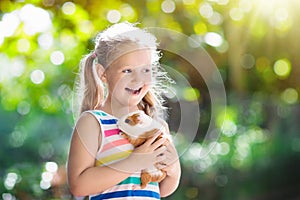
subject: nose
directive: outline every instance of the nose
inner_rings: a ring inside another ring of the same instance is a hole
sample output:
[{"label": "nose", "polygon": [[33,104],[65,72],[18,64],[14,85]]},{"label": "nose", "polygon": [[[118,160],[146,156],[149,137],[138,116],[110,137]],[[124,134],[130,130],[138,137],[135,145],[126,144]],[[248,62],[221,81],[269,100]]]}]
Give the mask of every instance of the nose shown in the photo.
[{"label": "nose", "polygon": [[142,82],[143,82],[143,76],[141,72],[137,71],[134,71],[136,72],[133,74],[133,81],[135,82],[139,82],[137,83]]},{"label": "nose", "polygon": [[141,70],[137,70],[135,71],[134,71],[132,79],[133,81],[138,83],[145,82],[143,83],[148,82],[152,81],[151,80],[151,76],[150,73],[145,73],[145,72]]}]

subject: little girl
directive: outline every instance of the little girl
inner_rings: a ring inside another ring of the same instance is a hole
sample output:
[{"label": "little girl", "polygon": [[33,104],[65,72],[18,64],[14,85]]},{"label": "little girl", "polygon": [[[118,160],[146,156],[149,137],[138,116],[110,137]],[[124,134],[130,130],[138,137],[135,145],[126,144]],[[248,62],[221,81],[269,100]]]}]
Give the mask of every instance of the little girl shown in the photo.
[{"label": "little girl", "polygon": [[[82,60],[80,74],[80,87],[83,92],[80,115],[73,132],[68,161],[68,178],[70,190],[74,196],[89,196],[91,200],[108,199],[159,199],[173,193],[179,184],[180,174],[180,166],[177,153],[173,144],[164,138],[158,139],[159,134],[150,138],[143,144],[135,149],[127,140],[120,135],[116,124],[119,118],[126,114],[138,110],[142,110],[148,115],[161,121],[162,108],[159,86],[159,76],[165,73],[159,73],[159,53],[157,49],[156,38],[151,34],[128,23],[119,23],[108,28],[96,37],[95,49]],[[140,189],[140,178],[141,170],[147,168],[153,164],[167,173],[166,178],[159,183],[148,183],[146,188]],[[163,121],[165,125],[168,134],[167,124]]]}]

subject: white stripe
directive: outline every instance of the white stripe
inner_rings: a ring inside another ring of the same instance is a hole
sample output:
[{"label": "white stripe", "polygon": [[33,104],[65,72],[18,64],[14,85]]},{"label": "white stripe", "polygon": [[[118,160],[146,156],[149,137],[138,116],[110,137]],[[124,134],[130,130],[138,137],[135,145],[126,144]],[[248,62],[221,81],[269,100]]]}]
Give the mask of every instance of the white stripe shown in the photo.
[{"label": "white stripe", "polygon": [[105,129],[105,130],[110,129],[117,129],[117,128],[116,124],[102,124]]},{"label": "white stripe", "polygon": [[[160,193],[159,189],[160,188],[154,185],[147,184],[146,188],[142,189],[141,189],[139,185],[131,184],[126,184],[124,185],[118,185],[114,186],[109,189],[104,191],[104,192],[92,195],[89,196],[92,197],[93,197],[98,195],[112,192],[116,192],[128,190],[133,190],[133,186],[134,188],[134,190],[148,190],[153,192]],[[147,199],[149,198],[143,197],[137,197],[136,198],[143,199]],[[148,199],[152,199],[154,198],[150,198]],[[132,199],[132,198],[133,197],[129,198]],[[118,199],[120,198],[115,198]],[[122,199],[124,199],[123,197]]]},{"label": "white stripe", "polygon": [[116,140],[123,139],[123,137],[122,136],[117,134],[118,135],[114,135],[107,137],[105,137],[105,143],[107,143],[112,142]]}]

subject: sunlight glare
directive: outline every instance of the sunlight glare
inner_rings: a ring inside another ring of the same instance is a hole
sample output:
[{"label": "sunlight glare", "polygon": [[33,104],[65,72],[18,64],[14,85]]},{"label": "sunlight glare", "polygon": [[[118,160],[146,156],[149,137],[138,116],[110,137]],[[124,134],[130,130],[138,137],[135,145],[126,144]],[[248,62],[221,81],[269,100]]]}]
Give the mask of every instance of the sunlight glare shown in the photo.
[{"label": "sunlight glare", "polygon": [[293,8],[297,8],[299,5],[299,1],[295,0],[271,0],[273,1],[267,0],[255,0],[253,1],[252,2],[253,7],[256,11],[257,13],[258,14],[267,18],[271,19],[271,24],[272,22],[275,27],[276,23],[285,22],[289,21],[290,15],[288,14],[290,14]]},{"label": "sunlight glare", "polygon": [[16,11],[9,13],[3,15],[2,20],[0,22],[0,38],[9,37],[13,35],[18,27],[20,23],[20,21],[18,17],[18,12]]},{"label": "sunlight glare", "polygon": [[26,4],[20,11],[19,15],[21,20],[24,22],[24,32],[29,35],[33,35],[40,32],[44,32],[50,30],[51,26],[52,28],[52,22],[49,13],[45,10],[43,9],[30,4]]},{"label": "sunlight glare", "polygon": [[195,0],[183,0],[183,4],[188,5],[193,5],[195,2]]}]

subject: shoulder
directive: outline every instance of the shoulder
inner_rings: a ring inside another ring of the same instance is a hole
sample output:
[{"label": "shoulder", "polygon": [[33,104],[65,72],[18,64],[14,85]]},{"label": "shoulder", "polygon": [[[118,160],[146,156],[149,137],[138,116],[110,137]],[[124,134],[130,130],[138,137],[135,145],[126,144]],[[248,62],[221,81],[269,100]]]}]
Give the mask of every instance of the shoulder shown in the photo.
[{"label": "shoulder", "polygon": [[100,126],[98,121],[94,115],[88,112],[85,112],[81,114],[75,126],[80,135],[81,134],[88,132],[90,133],[93,132],[99,133],[100,129]]}]

